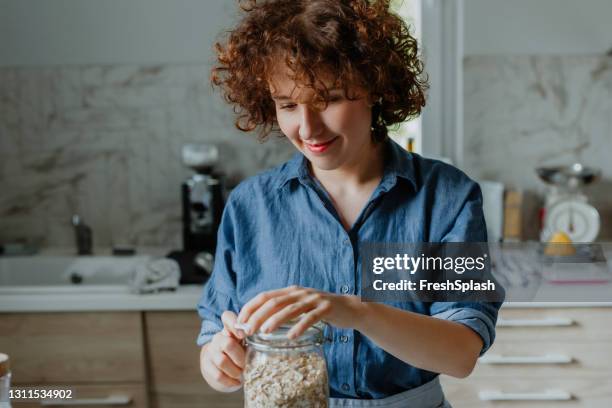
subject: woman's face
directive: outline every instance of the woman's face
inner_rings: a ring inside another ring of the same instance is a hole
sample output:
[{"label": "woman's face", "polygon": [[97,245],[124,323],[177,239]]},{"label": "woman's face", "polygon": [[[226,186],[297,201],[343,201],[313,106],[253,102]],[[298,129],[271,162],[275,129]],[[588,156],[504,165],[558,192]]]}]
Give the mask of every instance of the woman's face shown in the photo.
[{"label": "woman's face", "polygon": [[371,121],[371,106],[364,92],[358,93],[359,98],[355,100],[350,100],[345,97],[342,89],[335,89],[327,84],[330,97],[329,103],[324,110],[318,111],[306,103],[311,100],[313,93],[311,89],[298,87],[295,82],[285,75],[278,75],[273,78],[270,88],[275,103],[277,121],[280,128],[295,146],[301,152],[308,158],[312,165],[322,170],[335,170],[357,164],[373,146],[370,129]]}]

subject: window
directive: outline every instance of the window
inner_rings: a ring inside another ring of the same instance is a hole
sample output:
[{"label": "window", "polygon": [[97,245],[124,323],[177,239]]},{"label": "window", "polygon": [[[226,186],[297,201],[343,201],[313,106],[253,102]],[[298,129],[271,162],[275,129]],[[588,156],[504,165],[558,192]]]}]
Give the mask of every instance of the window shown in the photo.
[{"label": "window", "polygon": [[[403,122],[398,129],[390,129],[389,136],[400,145],[407,149],[412,140],[412,150],[418,153],[422,153],[422,119],[420,117],[409,121]],[[392,10],[402,17],[410,26],[412,34],[417,38],[420,47],[422,47],[421,16],[421,0],[392,0],[391,5]]]}]

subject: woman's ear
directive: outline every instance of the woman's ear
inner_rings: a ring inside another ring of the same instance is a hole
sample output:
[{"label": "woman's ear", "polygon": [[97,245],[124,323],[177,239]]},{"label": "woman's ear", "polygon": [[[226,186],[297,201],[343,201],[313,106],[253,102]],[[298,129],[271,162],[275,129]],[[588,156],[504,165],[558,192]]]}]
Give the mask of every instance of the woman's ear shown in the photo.
[{"label": "woman's ear", "polygon": [[382,97],[378,97],[375,101],[375,97],[373,95],[369,94],[368,94],[367,99],[367,105],[370,109],[371,108],[378,104],[378,105],[382,104]]},{"label": "woman's ear", "polygon": [[371,94],[368,94],[367,97],[367,104],[368,108],[372,108],[374,106],[373,97]]}]

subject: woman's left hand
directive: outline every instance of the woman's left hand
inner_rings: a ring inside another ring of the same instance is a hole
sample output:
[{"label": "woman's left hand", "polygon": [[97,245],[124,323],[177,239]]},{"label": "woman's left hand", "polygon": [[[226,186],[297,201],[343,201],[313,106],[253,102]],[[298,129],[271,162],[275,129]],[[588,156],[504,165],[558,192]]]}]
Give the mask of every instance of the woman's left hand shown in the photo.
[{"label": "woman's left hand", "polygon": [[304,331],[317,322],[321,320],[340,328],[350,328],[358,321],[363,304],[358,296],[348,295],[340,295],[297,286],[292,286],[284,288],[261,293],[247,303],[240,311],[237,321],[248,325],[247,334],[251,335],[261,328],[263,332],[269,333],[275,330],[284,323],[303,315],[287,334],[289,338],[299,337]]}]

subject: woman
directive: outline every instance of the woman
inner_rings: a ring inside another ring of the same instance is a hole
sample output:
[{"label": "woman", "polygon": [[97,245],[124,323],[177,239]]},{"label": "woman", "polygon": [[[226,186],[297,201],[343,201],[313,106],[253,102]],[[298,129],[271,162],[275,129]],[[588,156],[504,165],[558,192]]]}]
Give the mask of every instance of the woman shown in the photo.
[{"label": "woman", "polygon": [[295,337],[320,319],[332,325],[326,335],[334,340],[326,349],[332,406],[448,406],[436,377],[441,373],[466,378],[479,356],[492,345],[499,303],[437,302],[403,304],[402,308],[360,301],[360,242],[487,242],[480,187],[455,167],[408,153],[387,137],[387,127],[418,115],[425,103],[426,83],[415,40],[401,19],[389,11],[389,1],[345,0],[269,0],[249,3],[244,9],[246,14],[223,45],[217,44],[218,64],[213,70],[213,82],[224,90],[226,100],[238,107],[237,128],[248,132],[259,128],[261,138],[278,128],[299,151],[288,163],[244,181],[230,194],[219,231],[215,267],[197,309],[203,321],[200,335],[202,376],[214,389],[227,392],[239,389],[246,353],[240,341],[246,333],[235,328],[236,322],[247,323],[249,335],[258,330],[271,331],[283,323],[301,316],[288,335]]}]

